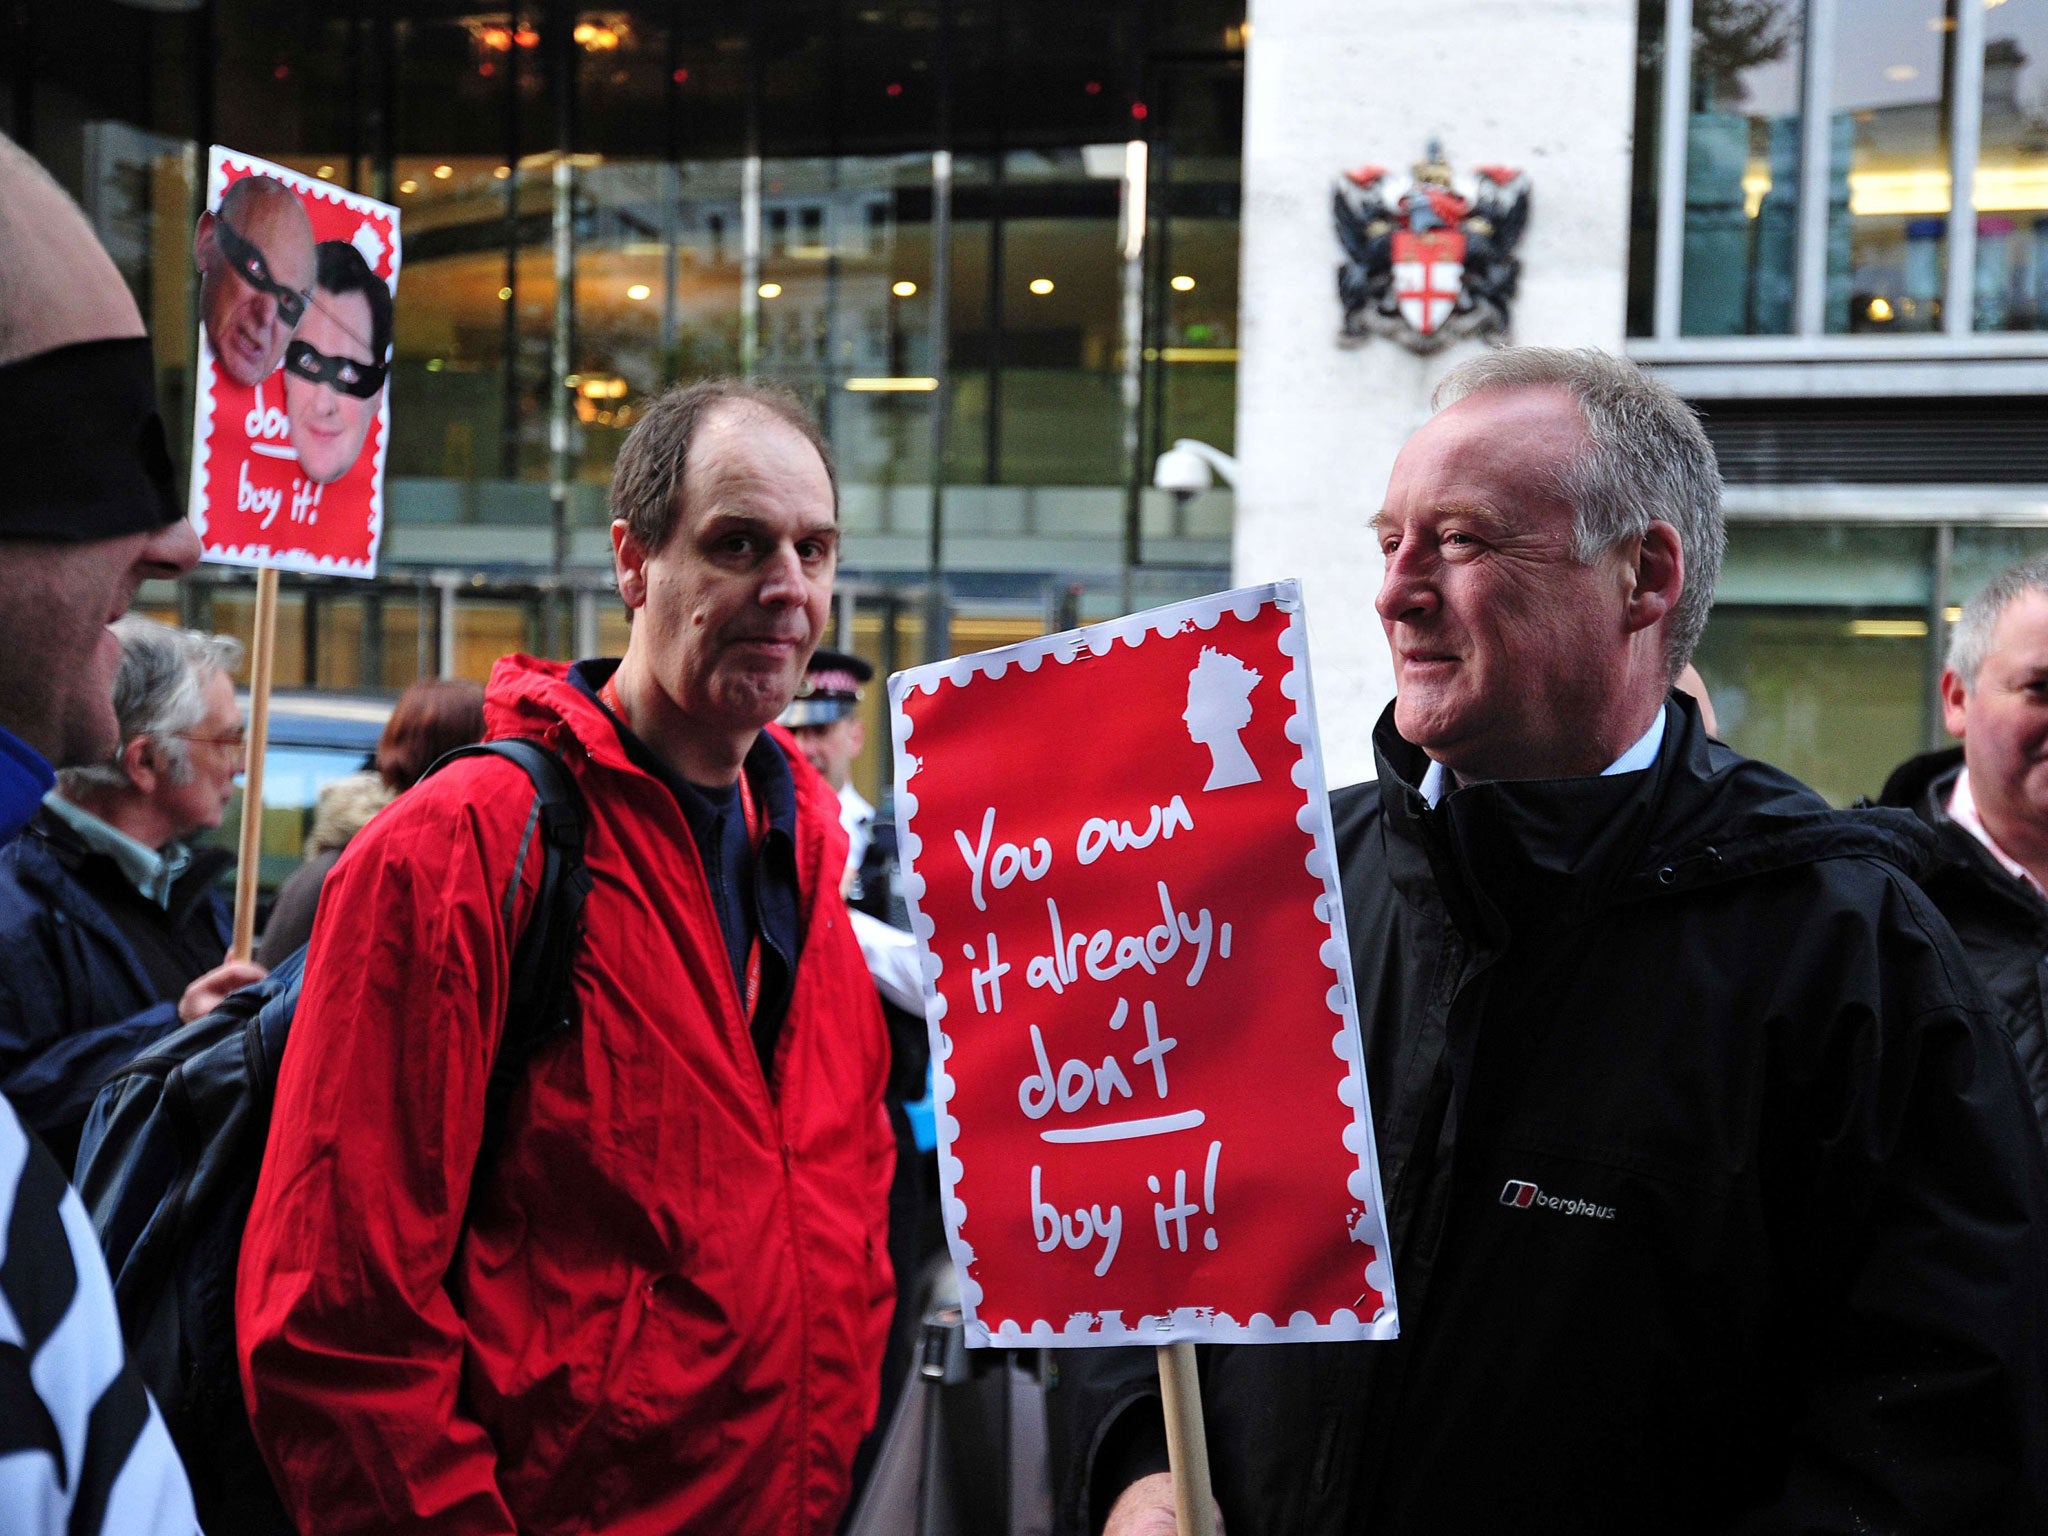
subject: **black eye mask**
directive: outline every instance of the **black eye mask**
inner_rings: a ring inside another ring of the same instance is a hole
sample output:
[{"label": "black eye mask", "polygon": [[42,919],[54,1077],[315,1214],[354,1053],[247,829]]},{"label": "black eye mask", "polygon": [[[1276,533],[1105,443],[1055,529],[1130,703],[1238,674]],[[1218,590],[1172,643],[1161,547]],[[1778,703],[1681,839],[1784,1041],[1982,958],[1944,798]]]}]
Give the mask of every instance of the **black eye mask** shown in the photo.
[{"label": "black eye mask", "polygon": [[275,299],[280,317],[290,326],[296,327],[302,317],[308,301],[308,294],[279,283],[273,279],[266,259],[261,250],[232,227],[218,212],[214,215],[213,232],[216,244],[238,276],[251,286]]},{"label": "black eye mask", "polygon": [[325,384],[343,393],[362,399],[373,399],[383,387],[387,370],[384,366],[324,354],[303,341],[295,340],[288,344],[283,365],[290,372],[311,382]]},{"label": "black eye mask", "polygon": [[88,341],[54,349],[0,367],[0,497],[0,537],[87,542],[155,531],[182,518],[158,405],[153,357],[146,337]]}]

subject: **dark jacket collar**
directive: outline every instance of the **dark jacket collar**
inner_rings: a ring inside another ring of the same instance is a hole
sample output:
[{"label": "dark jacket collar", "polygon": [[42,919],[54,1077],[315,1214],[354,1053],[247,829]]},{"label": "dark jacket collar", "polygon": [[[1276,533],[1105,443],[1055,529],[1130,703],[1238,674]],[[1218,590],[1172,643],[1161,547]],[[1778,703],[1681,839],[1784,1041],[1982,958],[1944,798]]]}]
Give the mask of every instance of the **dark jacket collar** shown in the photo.
[{"label": "dark jacket collar", "polygon": [[1651,769],[1617,776],[1490,782],[1458,787],[1430,810],[1417,788],[1428,759],[1395,730],[1391,705],[1374,733],[1390,873],[1404,897],[1419,905],[1439,898],[1459,925],[1473,933],[1539,929],[1572,921],[1595,909],[1840,854],[1881,857],[1911,872],[1927,866],[1933,840],[1914,818],[1895,811],[1836,812],[1798,780],[1709,739],[1691,699],[1674,690],[1663,743]]},{"label": "dark jacket collar", "polygon": [[[569,681],[602,711],[615,728],[627,760],[669,788],[701,844],[707,823],[716,811],[705,791],[682,777],[660,758],[601,700],[600,691],[620,664],[616,657],[577,661],[568,671]],[[796,796],[793,774],[782,746],[765,728],[752,745],[741,768],[767,814],[771,838],[777,833],[793,848],[796,825]]]},{"label": "dark jacket collar", "polygon": [[[126,872],[104,853],[89,846],[72,827],[46,807],[39,810],[27,829],[27,835],[39,841],[66,872],[96,893],[115,892],[143,901]],[[165,911],[168,921],[181,924],[194,902],[201,899],[234,861],[233,851],[214,843],[193,843],[187,863],[173,884]]]}]

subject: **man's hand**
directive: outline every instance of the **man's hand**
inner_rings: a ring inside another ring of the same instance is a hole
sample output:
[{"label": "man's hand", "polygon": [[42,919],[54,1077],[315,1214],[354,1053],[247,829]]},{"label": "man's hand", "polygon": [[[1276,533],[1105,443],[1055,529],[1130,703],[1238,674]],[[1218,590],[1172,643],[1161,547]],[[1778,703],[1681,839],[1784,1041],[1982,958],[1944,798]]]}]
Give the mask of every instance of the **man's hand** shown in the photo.
[{"label": "man's hand", "polygon": [[191,1022],[213,1011],[231,993],[262,980],[267,974],[267,969],[250,961],[229,961],[197,977],[186,989],[179,1002],[178,1013],[182,1021]]},{"label": "man's hand", "polygon": [[[1113,1504],[1103,1531],[1103,1536],[1177,1536],[1178,1526],[1171,1474],[1155,1472],[1129,1485]],[[1220,1509],[1212,1515],[1217,1536],[1225,1536]]]}]

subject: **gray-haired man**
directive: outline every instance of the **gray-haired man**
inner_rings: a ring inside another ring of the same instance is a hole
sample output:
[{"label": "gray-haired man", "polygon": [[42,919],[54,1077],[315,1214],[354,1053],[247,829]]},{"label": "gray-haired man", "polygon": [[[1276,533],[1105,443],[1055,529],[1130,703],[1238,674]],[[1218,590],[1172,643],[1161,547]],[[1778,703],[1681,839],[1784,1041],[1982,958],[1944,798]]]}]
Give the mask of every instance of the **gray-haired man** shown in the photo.
[{"label": "gray-haired man", "polygon": [[2048,903],[2048,557],[2037,557],[1999,572],[1965,607],[1953,633],[1941,683],[1944,723],[1962,746],[1918,756],[1897,768],[1884,788],[1882,804],[1909,807],[1935,831],[1942,857],[1920,882],[1959,935],[1977,976],[2000,1009],[2044,1133],[2048,1134]]},{"label": "gray-haired man", "polygon": [[[2013,1066],[1941,920],[1907,876],[1922,839],[1903,815],[1834,812],[1796,781],[1708,740],[1691,699],[1671,689],[1705,623],[1723,539],[1714,456],[1683,402],[1629,365],[1600,355],[1523,349],[1479,357],[1446,378],[1437,415],[1404,446],[1375,523],[1385,564],[1377,605],[1395,661],[1398,696],[1377,728],[1378,780],[1332,801],[1403,1330],[1393,1344],[1214,1349],[1204,1372],[1216,1490],[1232,1536],[1472,1531],[2041,1529],[2048,1507],[2042,1274],[2048,1273],[2048,1171]],[[1171,1489],[1146,1458],[1154,1423],[1113,1386],[1077,1414],[1084,1486],[1117,1533],[1164,1530]]]},{"label": "gray-haired man", "polygon": [[112,627],[122,646],[113,699],[121,745],[104,764],[65,770],[23,836],[0,852],[0,1087],[61,1160],[69,1160],[90,1102],[110,1071],[180,1022],[208,1013],[227,993],[262,977],[263,970],[246,962],[225,963],[230,917],[217,880],[232,859],[226,850],[189,841],[220,824],[242,761],[243,730],[230,673],[241,653],[236,642],[129,615]]}]

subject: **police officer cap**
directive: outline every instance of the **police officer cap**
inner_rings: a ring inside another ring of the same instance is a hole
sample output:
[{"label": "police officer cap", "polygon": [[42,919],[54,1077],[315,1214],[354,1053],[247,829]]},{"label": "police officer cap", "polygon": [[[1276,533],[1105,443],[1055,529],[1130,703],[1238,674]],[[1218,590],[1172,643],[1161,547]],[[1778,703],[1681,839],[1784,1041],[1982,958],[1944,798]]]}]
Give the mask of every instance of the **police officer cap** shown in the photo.
[{"label": "police officer cap", "polygon": [[822,648],[815,652],[795,698],[778,719],[785,728],[828,725],[857,711],[863,685],[874,677],[873,665],[857,655]]}]

